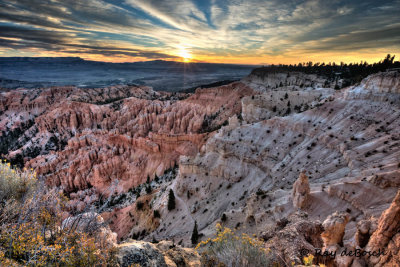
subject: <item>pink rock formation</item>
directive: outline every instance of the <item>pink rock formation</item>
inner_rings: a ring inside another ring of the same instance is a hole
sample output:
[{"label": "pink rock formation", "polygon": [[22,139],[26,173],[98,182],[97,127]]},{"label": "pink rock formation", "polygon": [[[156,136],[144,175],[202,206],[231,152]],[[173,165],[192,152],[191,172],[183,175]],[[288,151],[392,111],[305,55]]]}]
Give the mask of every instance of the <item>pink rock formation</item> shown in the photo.
[{"label": "pink rock formation", "polygon": [[[24,90],[20,89],[0,94],[0,104],[3,111],[0,115],[0,129],[8,145],[6,157],[15,158],[20,154],[24,159],[27,167],[34,168],[38,174],[46,178],[47,184],[51,186],[62,186],[71,198],[69,205],[71,209],[84,210],[87,205],[97,201],[100,194],[105,195],[122,193],[146,181],[147,177],[160,176],[168,169],[176,165],[181,155],[195,156],[209,136],[232,116],[241,112],[241,98],[253,94],[253,90],[239,82],[216,88],[200,89],[193,95],[157,92],[147,87],[125,86],[116,86],[100,89],[83,89],[70,87]],[[9,140],[10,132],[14,129],[21,131],[19,135]]]}]

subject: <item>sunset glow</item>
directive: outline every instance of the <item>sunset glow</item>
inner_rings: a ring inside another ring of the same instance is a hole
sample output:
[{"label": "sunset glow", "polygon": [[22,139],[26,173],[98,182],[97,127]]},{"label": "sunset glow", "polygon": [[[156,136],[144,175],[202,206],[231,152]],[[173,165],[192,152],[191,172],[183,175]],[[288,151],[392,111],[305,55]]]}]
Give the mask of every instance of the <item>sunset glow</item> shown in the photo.
[{"label": "sunset glow", "polygon": [[192,58],[192,56],[189,51],[185,48],[181,48],[179,51],[179,55],[182,59],[183,62],[190,62]]}]

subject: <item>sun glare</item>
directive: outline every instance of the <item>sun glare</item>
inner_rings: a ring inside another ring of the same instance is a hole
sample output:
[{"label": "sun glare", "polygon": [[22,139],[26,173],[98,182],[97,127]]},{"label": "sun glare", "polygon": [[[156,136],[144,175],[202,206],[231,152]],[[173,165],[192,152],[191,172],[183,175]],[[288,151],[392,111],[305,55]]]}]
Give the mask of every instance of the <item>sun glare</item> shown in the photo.
[{"label": "sun glare", "polygon": [[178,55],[181,57],[183,62],[190,62],[192,58],[192,56],[189,51],[188,52],[185,48],[181,48]]}]

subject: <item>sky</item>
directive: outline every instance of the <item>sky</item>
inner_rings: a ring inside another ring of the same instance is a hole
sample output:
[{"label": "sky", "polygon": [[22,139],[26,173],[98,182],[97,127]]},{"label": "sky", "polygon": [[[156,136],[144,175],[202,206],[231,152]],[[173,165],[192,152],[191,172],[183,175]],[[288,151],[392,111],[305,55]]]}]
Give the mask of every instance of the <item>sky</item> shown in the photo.
[{"label": "sky", "polygon": [[0,57],[15,56],[44,56],[48,57],[67,56],[80,57],[89,60],[116,62],[128,62],[158,60],[250,64],[270,64],[308,62],[358,62],[365,60],[370,63],[378,61],[389,53],[400,56],[400,0],[385,1],[379,0],[356,0],[352,1],[334,0],[249,0],[245,1],[233,0],[87,0],[0,0]]}]

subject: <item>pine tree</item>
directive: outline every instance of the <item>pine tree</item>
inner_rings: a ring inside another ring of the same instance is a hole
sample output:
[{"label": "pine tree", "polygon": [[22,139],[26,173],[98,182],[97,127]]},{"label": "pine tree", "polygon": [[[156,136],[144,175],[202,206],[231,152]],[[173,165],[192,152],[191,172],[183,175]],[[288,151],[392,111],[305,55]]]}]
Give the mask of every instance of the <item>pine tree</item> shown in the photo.
[{"label": "pine tree", "polygon": [[168,206],[168,210],[172,210],[175,209],[175,198],[174,193],[172,189],[170,189],[169,193]]},{"label": "pine tree", "polygon": [[147,185],[145,191],[146,189],[146,193],[149,194],[152,192],[152,188],[151,185]]},{"label": "pine tree", "polygon": [[224,212],[221,218],[221,221],[224,222],[227,220],[227,217],[225,213]]},{"label": "pine tree", "polygon": [[195,223],[192,234],[191,239],[192,244],[194,245],[198,243],[198,239],[199,237],[198,232],[197,221],[195,221]]}]

